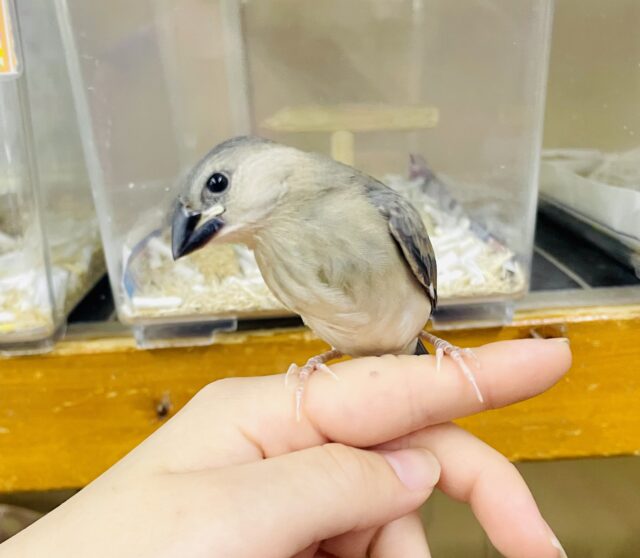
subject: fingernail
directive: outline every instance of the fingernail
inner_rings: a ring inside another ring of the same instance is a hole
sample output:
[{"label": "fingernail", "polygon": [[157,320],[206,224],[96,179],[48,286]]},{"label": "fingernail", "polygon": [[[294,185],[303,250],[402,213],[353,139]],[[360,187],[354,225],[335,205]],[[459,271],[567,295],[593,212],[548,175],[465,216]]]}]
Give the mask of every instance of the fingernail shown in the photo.
[{"label": "fingernail", "polygon": [[552,546],[558,550],[558,558],[568,558],[568,557],[561,544],[555,535],[553,535],[551,541]]},{"label": "fingernail", "polygon": [[402,483],[409,489],[413,491],[426,490],[434,487],[438,481],[440,476],[440,465],[435,456],[426,450],[420,449],[405,449],[392,452],[379,452],[391,466]]},{"label": "fingernail", "polygon": [[551,338],[547,339],[547,340],[565,344],[570,345],[570,341],[568,338],[564,337],[559,337],[557,338]]}]

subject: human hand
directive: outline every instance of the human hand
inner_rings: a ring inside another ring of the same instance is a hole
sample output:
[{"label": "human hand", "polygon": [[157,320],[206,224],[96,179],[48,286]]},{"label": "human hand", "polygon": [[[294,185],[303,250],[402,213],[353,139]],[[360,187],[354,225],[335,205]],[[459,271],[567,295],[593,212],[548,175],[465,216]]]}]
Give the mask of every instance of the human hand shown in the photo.
[{"label": "human hand", "polygon": [[568,345],[557,340],[528,340],[496,343],[475,350],[482,364],[477,377],[486,402],[482,404],[448,358],[436,374],[434,357],[394,356],[360,358],[332,366],[341,381],[319,374],[312,375],[306,392],[303,421],[295,421],[292,393],[284,389],[282,376],[224,380],[206,386],[171,420],[106,473],[59,508],[0,547],[0,557],[54,556],[75,557],[262,557],[269,558],[430,556],[423,529],[415,512],[436,485],[452,497],[468,502],[493,543],[507,558],[553,558],[563,556],[519,473],[503,456],[447,421],[530,397],[552,386],[568,369],[571,359]]}]

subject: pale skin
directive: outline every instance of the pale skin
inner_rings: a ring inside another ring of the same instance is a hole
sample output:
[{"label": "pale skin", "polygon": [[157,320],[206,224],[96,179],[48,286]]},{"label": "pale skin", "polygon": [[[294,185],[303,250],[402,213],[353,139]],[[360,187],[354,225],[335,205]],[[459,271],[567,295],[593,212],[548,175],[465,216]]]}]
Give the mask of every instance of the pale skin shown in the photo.
[{"label": "pale skin", "polygon": [[448,421],[531,397],[553,386],[570,367],[571,355],[568,345],[560,340],[524,340],[488,344],[475,350],[481,364],[476,377],[486,399],[481,403],[451,360],[445,357],[441,372],[436,372],[435,356],[390,356],[362,358],[330,366],[340,379],[314,373],[304,404],[302,420],[297,423],[290,390],[284,390],[282,376],[225,380],[206,386],[172,419],[116,465],[59,508],[0,547],[0,558],[65,557],[176,558],[180,557],[351,558],[430,557],[426,538],[416,512],[436,487],[455,499],[468,502],[493,544],[507,558],[556,558],[564,555],[519,473],[502,455]]}]

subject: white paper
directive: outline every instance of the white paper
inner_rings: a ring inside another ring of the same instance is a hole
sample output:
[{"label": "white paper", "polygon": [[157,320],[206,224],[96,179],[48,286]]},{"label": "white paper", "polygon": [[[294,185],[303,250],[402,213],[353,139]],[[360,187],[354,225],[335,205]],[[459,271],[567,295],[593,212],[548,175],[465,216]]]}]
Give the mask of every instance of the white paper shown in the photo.
[{"label": "white paper", "polygon": [[[587,166],[583,157],[579,166],[575,162],[554,158],[548,161],[545,153],[545,161],[541,164],[540,185],[541,193],[569,208],[597,222],[633,243],[640,241],[640,189],[613,185],[595,179],[590,174],[583,176],[576,171],[576,167],[583,169]],[[602,178],[603,160],[599,159],[590,172]],[[637,165],[640,170],[640,157]]]}]

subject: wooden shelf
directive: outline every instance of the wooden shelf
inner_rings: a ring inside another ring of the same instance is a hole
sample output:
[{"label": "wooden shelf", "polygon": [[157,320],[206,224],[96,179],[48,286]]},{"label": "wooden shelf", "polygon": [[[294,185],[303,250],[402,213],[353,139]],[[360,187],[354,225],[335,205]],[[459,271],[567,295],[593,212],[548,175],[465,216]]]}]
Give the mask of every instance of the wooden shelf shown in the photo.
[{"label": "wooden shelf", "polygon": [[299,133],[320,132],[330,133],[331,155],[334,159],[348,165],[353,165],[355,158],[355,133],[380,131],[395,132],[403,132],[421,130],[435,127],[439,119],[439,112],[436,107],[416,105],[393,105],[383,104],[353,103],[351,104],[325,105],[315,105],[284,107],[262,122],[261,127],[266,130],[278,132],[295,132]]},{"label": "wooden shelf", "polygon": [[[158,416],[157,407],[164,397],[170,398],[173,414],[201,387],[221,377],[269,374],[284,371],[292,361],[301,362],[326,346],[305,329],[226,334],[213,346],[184,349],[138,350],[129,336],[88,339],[68,339],[49,355],[0,360],[0,492],[78,487],[89,482],[134,447],[166,419]],[[541,396],[514,406],[459,420],[461,424],[514,460],[631,454],[640,452],[640,305],[629,305],[529,311],[517,313],[514,323],[508,327],[447,332],[448,339],[462,346],[474,346],[493,341],[529,337],[533,329],[543,336],[564,335],[570,338],[575,361],[572,370],[557,386]]]},{"label": "wooden shelf", "polygon": [[434,127],[438,124],[439,113],[437,108],[428,106],[399,106],[380,104],[366,104],[365,103],[323,106],[317,105],[290,107],[283,108],[262,123],[261,127],[271,131],[282,132],[336,132],[345,130],[353,133],[379,131],[415,131]]}]

